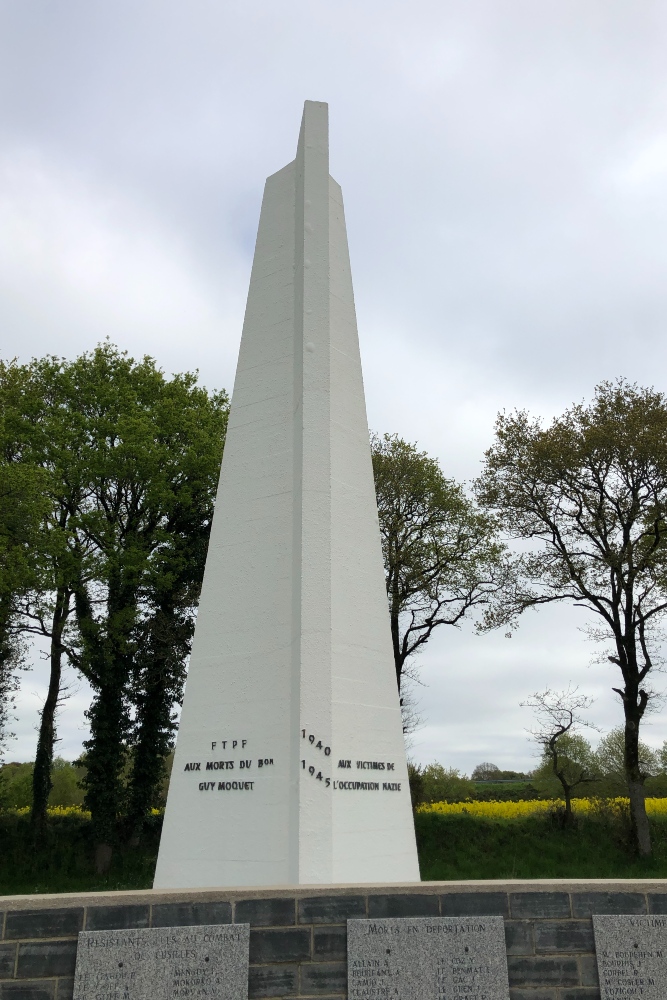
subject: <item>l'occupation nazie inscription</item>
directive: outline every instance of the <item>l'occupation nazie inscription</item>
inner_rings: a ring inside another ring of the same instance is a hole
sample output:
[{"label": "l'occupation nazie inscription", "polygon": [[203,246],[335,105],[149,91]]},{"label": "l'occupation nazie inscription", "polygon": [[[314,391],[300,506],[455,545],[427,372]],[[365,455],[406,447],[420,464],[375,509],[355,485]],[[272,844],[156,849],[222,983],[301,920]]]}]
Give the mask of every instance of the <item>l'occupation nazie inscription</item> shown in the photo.
[{"label": "l'occupation nazie inscription", "polygon": [[630,916],[594,915],[593,920],[597,957],[601,1000],[618,1000],[622,998],[643,998],[647,1000],[663,1000],[667,994],[667,917],[655,916]]},{"label": "l'occupation nazie inscription", "polygon": [[486,917],[467,919],[424,918],[405,918],[374,920],[348,920],[348,1000],[509,1000],[509,990],[503,917]]},{"label": "l'occupation nazie inscription", "polygon": [[[216,791],[254,791],[255,781],[246,778],[247,772],[251,771],[258,772],[274,765],[274,757],[244,757],[237,759],[194,761],[186,762],[184,772],[195,772],[201,777],[205,771],[245,771],[244,775],[236,779],[199,781],[198,790],[205,792]],[[385,781],[335,779],[322,773],[320,762],[312,764],[304,757],[301,761],[302,770],[315,779],[321,781],[324,787],[331,787],[335,790],[350,791],[378,791],[401,792],[403,782]],[[379,771],[394,772],[396,763],[390,761],[358,760],[339,758],[337,768],[345,770]],[[247,752],[249,739],[238,739],[211,741],[211,753],[219,747],[223,750],[239,750]],[[331,748],[302,728],[301,737],[315,751],[320,751],[325,758],[331,758]]]},{"label": "l'occupation nazie inscription", "polygon": [[79,936],[73,1000],[169,1000],[193,998],[209,998],[213,1000],[248,1000],[249,924],[239,924],[231,927],[216,925],[162,929],[142,929],[130,932],[81,932]]}]

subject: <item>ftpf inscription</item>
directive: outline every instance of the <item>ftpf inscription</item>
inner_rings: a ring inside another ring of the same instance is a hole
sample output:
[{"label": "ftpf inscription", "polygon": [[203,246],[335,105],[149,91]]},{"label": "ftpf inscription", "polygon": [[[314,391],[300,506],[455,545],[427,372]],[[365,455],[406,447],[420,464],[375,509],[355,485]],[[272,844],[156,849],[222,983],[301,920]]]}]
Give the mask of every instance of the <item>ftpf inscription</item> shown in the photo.
[{"label": "ftpf inscription", "polygon": [[168,1000],[198,998],[213,1000],[248,1000],[249,924],[213,925],[114,931],[83,932],[79,933],[73,1000]]},{"label": "ftpf inscription", "polygon": [[447,918],[426,918],[348,920],[348,1000],[466,1000],[509,1000],[509,990],[503,917],[473,917]]}]

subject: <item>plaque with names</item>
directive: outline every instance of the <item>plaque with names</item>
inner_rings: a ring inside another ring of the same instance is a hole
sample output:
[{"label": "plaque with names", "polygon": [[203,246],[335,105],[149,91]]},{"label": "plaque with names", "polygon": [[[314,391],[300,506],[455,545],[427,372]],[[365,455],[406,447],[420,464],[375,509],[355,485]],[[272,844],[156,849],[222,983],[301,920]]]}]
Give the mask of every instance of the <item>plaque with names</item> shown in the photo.
[{"label": "plaque with names", "polygon": [[620,997],[634,997],[646,1000],[663,1000],[667,995],[667,916],[655,915],[593,915],[593,922],[601,1000],[616,1000]]},{"label": "plaque with names", "polygon": [[210,925],[129,930],[83,932],[79,933],[73,1000],[175,1000],[179,998],[206,998],[210,1000],[248,1000],[249,924]]},{"label": "plaque with names", "polygon": [[430,918],[360,919],[348,920],[348,1000],[477,1000],[509,1000],[509,990],[503,917],[428,917]]}]

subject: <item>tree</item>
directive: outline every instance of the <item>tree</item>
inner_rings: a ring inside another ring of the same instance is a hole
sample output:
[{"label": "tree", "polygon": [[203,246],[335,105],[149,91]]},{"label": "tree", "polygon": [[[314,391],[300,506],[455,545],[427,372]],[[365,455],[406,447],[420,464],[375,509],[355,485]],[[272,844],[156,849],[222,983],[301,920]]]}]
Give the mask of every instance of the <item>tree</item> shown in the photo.
[{"label": "tree", "polygon": [[88,487],[88,467],[87,442],[80,423],[73,417],[66,388],[66,363],[56,358],[35,359],[25,365],[0,365],[0,393],[4,445],[14,464],[24,477],[31,477],[39,488],[39,510],[32,532],[30,548],[30,576],[21,587],[13,580],[11,587],[15,611],[15,627],[18,633],[39,635],[49,639],[49,681],[46,699],[41,711],[35,764],[32,773],[33,788],[31,822],[35,839],[40,841],[45,831],[55,745],[57,740],[55,718],[61,699],[61,683],[64,655],[75,661],[70,633],[73,591],[77,560],[73,555],[75,535],[73,528]]},{"label": "tree", "polygon": [[475,767],[472,773],[471,778],[472,781],[484,781],[501,780],[502,772],[498,766],[489,762],[484,762]]},{"label": "tree", "polygon": [[[626,787],[625,758],[625,734],[623,726],[617,726],[601,739],[595,753],[597,767],[600,773],[621,791]],[[638,748],[639,766],[645,779],[658,774],[661,770],[661,764],[660,753],[655,751],[644,742],[639,739]]]},{"label": "tree", "polygon": [[479,512],[460,486],[444,476],[437,461],[395,435],[372,437],[373,466],[384,560],[396,678],[400,694],[409,659],[428,642],[435,628],[443,624],[456,626],[474,609],[487,605],[506,576],[508,568],[504,548],[498,539],[494,519]]},{"label": "tree", "polygon": [[128,796],[128,826],[132,841],[138,839],[149,811],[159,793],[176,728],[175,704],[181,704],[187,659],[194,631],[194,611],[197,606],[205,564],[216,488],[228,413],[226,396],[220,395],[208,413],[208,429],[204,430],[202,409],[193,407],[189,413],[181,412],[181,432],[185,439],[187,419],[196,423],[199,431],[189,428],[190,439],[197,441],[203,429],[210,441],[200,450],[189,446],[181,457],[183,476],[175,484],[173,492],[174,501],[165,525],[166,540],[152,560],[145,590],[146,614],[140,626],[132,685],[132,699],[136,712],[132,737],[133,763]]},{"label": "tree", "polygon": [[459,770],[454,768],[445,768],[440,763],[435,762],[424,767],[421,772],[423,784],[422,791],[422,801],[427,802],[450,801],[454,802],[464,800],[473,797],[476,790],[473,782],[460,774]]},{"label": "tree", "polygon": [[12,718],[16,695],[19,685],[17,675],[17,669],[18,665],[14,649],[6,644],[0,654],[0,766],[8,743],[14,736],[9,727]]},{"label": "tree", "polygon": [[569,687],[565,691],[555,692],[549,689],[535,694],[521,705],[533,709],[536,716],[536,727],[530,731],[542,752],[542,770],[549,770],[560,783],[565,801],[565,823],[569,825],[573,822],[571,799],[573,790],[581,784],[593,782],[598,778],[594,755],[589,743],[576,731],[579,726],[592,726],[583,719],[580,713],[590,707],[592,700],[577,693],[577,689]]},{"label": "tree", "polygon": [[8,726],[18,684],[17,672],[23,664],[23,648],[21,638],[21,602],[34,585],[38,572],[38,537],[40,525],[46,506],[43,496],[44,478],[40,471],[24,463],[21,445],[14,439],[10,401],[13,395],[25,389],[25,382],[20,367],[13,362],[5,363],[0,361],[0,754],[10,736]]},{"label": "tree", "polygon": [[[76,520],[74,601],[79,640],[77,663],[96,693],[87,714],[91,736],[85,743],[85,803],[91,811],[98,872],[109,867],[119,817],[125,807],[125,774],[132,744],[134,750],[130,792],[135,828],[147,811],[173,732],[172,707],[180,695],[202,562],[201,546],[207,538],[223,446],[228,407],[226,393],[211,394],[196,385],[197,374],[185,373],[167,380],[150,357],[138,362],[106,343],[64,367],[70,418],[84,429],[89,467],[87,493]],[[194,549],[200,548],[198,560],[188,553],[189,535]]]},{"label": "tree", "polygon": [[486,452],[484,471],[475,488],[482,507],[495,513],[512,538],[534,540],[535,548],[519,557],[517,584],[506,593],[504,604],[489,611],[486,626],[515,621],[526,608],[564,600],[593,613],[598,624],[591,632],[596,639],[612,643],[608,658],[620,671],[622,685],[614,688],[624,705],[624,766],[629,792],[634,842],[641,856],[651,854],[650,832],[645,806],[644,776],[639,755],[639,729],[652,693],[647,680],[656,663],[655,649],[667,605],[667,399],[660,393],[621,381],[600,383],[591,405],[576,404],[545,428],[523,411],[497,417],[494,445]]}]

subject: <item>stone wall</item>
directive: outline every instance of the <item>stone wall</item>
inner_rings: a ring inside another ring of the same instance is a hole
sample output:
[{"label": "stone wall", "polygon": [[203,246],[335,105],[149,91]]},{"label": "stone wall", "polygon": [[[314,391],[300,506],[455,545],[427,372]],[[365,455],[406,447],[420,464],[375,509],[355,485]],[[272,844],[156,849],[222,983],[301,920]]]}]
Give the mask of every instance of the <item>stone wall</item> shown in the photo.
[{"label": "stone wall", "polygon": [[0,897],[0,1000],[68,1000],[72,995],[78,931],[243,922],[251,925],[249,996],[253,998],[312,998],[336,1000],[346,997],[346,919],[360,917],[461,916],[502,915],[505,921],[511,1000],[592,1000],[599,997],[591,914],[667,913],[667,881],[550,881],[472,882],[374,886],[290,887],[262,890],[152,891]]}]

